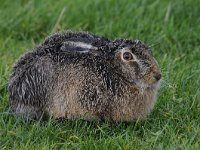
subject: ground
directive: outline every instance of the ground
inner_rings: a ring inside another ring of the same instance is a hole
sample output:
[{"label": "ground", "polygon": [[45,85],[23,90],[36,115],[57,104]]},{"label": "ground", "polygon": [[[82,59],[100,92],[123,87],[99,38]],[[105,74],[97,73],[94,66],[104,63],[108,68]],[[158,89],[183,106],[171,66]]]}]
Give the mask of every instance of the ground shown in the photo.
[{"label": "ground", "polygon": [[[47,1],[25,0],[0,0],[0,106],[0,149],[88,149],[194,149],[200,149],[200,46],[200,1],[198,0],[138,0],[133,1],[131,0],[118,1],[112,0],[85,0],[67,1],[63,0],[57,1],[51,0]],[[154,109],[145,121],[138,121],[127,123],[118,123],[118,124],[106,122],[102,123],[88,122],[80,120],[66,121],[61,122],[53,120],[42,122],[35,121],[29,122],[15,118],[8,113],[9,106],[8,101],[7,82],[12,69],[12,66],[21,55],[43,41],[46,36],[57,31],[65,31],[63,30],[82,31],[89,31],[112,39],[121,38],[140,39],[149,45],[162,70],[162,81],[157,102]]]}]

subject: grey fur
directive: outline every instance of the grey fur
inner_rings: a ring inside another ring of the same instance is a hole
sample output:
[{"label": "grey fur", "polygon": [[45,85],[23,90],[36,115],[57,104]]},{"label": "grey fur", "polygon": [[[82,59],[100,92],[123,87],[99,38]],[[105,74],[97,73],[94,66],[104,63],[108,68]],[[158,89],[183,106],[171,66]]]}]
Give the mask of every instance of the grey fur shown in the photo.
[{"label": "grey fur", "polygon": [[[13,72],[10,78],[8,88],[9,93],[10,105],[12,112],[20,116],[40,119],[45,113],[48,117],[52,115],[57,118],[81,118],[87,120],[106,119],[116,121],[130,121],[144,118],[150,111],[153,107],[156,97],[157,90],[159,86],[160,74],[160,70],[155,60],[151,54],[148,47],[139,40],[132,40],[120,39],[113,41],[91,34],[83,32],[74,33],[72,32],[66,32],[64,33],[56,33],[45,40],[40,46],[36,47],[33,51],[28,53],[21,57],[14,67]],[[132,56],[132,60],[125,60],[123,56],[125,52]]]}]

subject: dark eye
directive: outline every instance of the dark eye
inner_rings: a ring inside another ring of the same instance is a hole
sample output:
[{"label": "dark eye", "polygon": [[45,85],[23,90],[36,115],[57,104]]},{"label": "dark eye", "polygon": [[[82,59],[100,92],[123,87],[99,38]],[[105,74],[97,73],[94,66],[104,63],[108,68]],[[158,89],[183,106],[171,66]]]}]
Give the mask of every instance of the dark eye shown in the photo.
[{"label": "dark eye", "polygon": [[133,55],[129,52],[124,52],[123,55],[123,59],[126,60],[132,60],[133,59]]}]

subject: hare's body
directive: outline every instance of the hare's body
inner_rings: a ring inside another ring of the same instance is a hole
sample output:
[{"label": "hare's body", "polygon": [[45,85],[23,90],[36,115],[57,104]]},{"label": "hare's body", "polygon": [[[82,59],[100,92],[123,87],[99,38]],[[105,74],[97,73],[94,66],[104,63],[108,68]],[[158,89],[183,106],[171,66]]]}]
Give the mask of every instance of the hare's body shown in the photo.
[{"label": "hare's body", "polygon": [[[117,121],[130,121],[136,119],[145,117],[149,113],[153,106],[158,86],[157,80],[154,84],[152,72],[159,74],[159,69],[153,58],[146,58],[149,54],[146,50],[147,47],[140,42],[127,40],[117,40],[112,42],[104,38],[99,37],[86,33],[65,33],[63,34],[57,34],[47,39],[42,45],[38,47],[32,52],[25,54],[18,62],[15,66],[9,82],[9,90],[11,110],[15,113],[26,117],[39,118],[43,116],[43,114],[52,115],[58,118],[80,118],[88,120],[92,120],[105,119]],[[154,63],[148,71],[148,69],[138,72],[140,68],[134,61],[128,61],[128,67],[126,62],[121,61],[120,55],[122,52],[118,50],[126,51],[127,47],[133,46],[137,49],[145,49],[141,56],[134,56],[134,59],[147,59]],[[135,69],[129,73],[126,68],[131,66]],[[143,77],[146,82],[148,79],[148,83],[143,82]],[[122,65],[121,63],[126,63]]]}]

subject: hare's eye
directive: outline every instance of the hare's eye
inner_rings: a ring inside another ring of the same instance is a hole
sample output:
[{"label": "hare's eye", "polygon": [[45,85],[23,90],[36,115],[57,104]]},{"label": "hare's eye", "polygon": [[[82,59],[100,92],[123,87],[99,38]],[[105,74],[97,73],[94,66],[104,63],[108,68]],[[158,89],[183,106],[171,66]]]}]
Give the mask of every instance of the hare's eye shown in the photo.
[{"label": "hare's eye", "polygon": [[126,60],[132,60],[133,59],[133,55],[129,52],[124,52],[123,55],[123,59]]}]

